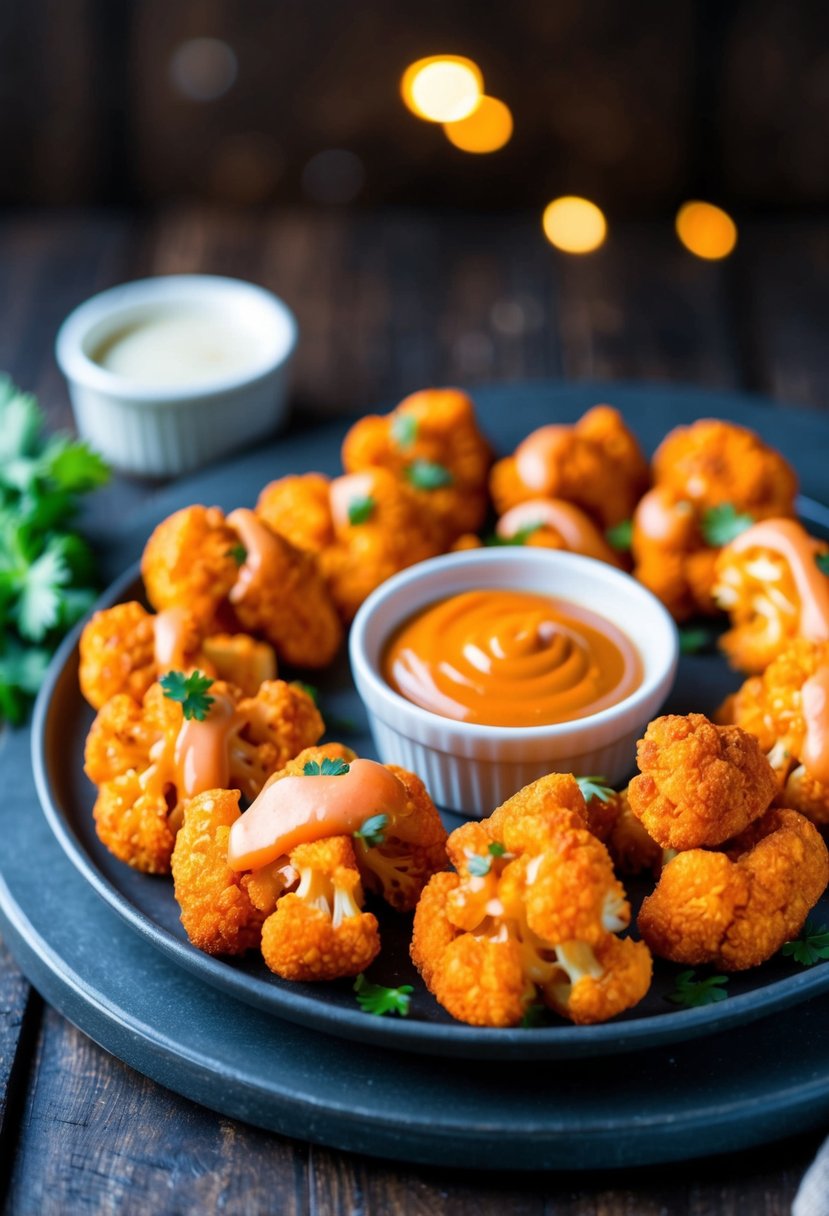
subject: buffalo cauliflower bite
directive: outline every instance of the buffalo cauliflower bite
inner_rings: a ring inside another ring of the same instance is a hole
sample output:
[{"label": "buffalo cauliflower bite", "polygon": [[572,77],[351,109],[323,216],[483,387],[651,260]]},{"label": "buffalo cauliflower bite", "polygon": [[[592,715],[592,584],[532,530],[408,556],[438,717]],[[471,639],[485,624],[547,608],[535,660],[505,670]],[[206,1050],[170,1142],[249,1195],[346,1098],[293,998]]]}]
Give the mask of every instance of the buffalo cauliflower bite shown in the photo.
[{"label": "buffalo cauliflower bite", "polygon": [[295,752],[317,740],[325,726],[310,696],[298,686],[279,681],[267,681],[253,698],[244,698],[235,687],[214,681],[208,692],[213,701],[204,723],[185,722],[181,703],[167,698],[160,684],[152,684],[140,703],[127,694],[119,694],[103,705],[91,727],[85,748],[85,772],[98,789],[94,813],[99,838],[114,855],[136,868],[151,873],[169,873],[170,857],[186,801],[196,792],[200,773],[191,770],[191,754],[183,744],[201,724],[213,733],[212,714],[217,714],[215,738],[220,754],[218,761],[212,756],[214,738],[210,738],[211,765],[224,772],[228,787],[241,789],[247,798],[254,798],[272,772],[279,769]]},{"label": "buffalo cauliflower bite", "polygon": [[493,467],[490,479],[490,490],[499,516],[529,499],[548,497],[562,499],[579,507],[603,530],[631,518],[634,506],[648,485],[648,467],[637,441],[625,425],[620,413],[608,405],[599,405],[590,410],[574,425],[548,425],[534,432],[520,444],[513,455],[497,462]]},{"label": "buffalo cauliflower bite", "polygon": [[717,726],[701,714],[663,716],[652,721],[637,745],[637,762],[641,774],[632,779],[628,788],[629,805],[650,836],[663,848],[684,849],[718,845],[739,833],[768,808],[777,788],[774,774],[755,737],[736,726]]},{"label": "buffalo cauliflower bite", "polygon": [[748,674],[760,673],[798,636],[814,642],[829,641],[829,577],[817,562],[829,553],[829,545],[811,536],[795,520],[768,519],[745,531],[721,551],[717,561],[714,594],[719,605],[729,613],[731,628],[720,638],[720,645],[732,666]]},{"label": "buffalo cauliflower bite", "polygon": [[240,508],[225,518],[219,509],[196,506],[181,510],[161,523],[150,537],[142,559],[142,573],[149,601],[159,612],[185,603],[207,633],[246,632],[265,639],[287,663],[314,668],[326,666],[333,658],[342,640],[342,627],[314,554],[298,548],[251,512]]},{"label": "buffalo cauliflower bite", "polygon": [[488,820],[465,824],[450,835],[447,848],[458,873],[436,875],[426,887],[416,910],[411,955],[427,986],[452,1016],[474,1025],[507,1026],[519,1024],[529,1004],[538,1000],[579,1024],[608,1019],[637,1003],[649,988],[651,973],[650,955],[644,944],[614,936],[630,922],[630,908],[604,845],[583,826],[587,810],[573,777],[556,774],[531,784],[501,806]]},{"label": "buffalo cauliflower bite", "polygon": [[377,921],[373,914],[362,911],[363,897],[352,841],[346,836],[335,836],[299,846],[290,853],[290,864],[298,876],[297,886],[278,900],[275,912],[264,922],[261,944],[263,958],[272,971],[288,980],[320,981],[359,974],[374,960],[381,948]]},{"label": "buffalo cauliflower bite", "polygon": [[713,595],[717,549],[708,545],[703,536],[702,523],[703,513],[696,505],[669,486],[657,485],[642,497],[633,515],[632,544],[635,577],[653,592],[665,605],[677,621],[682,621],[696,613],[714,614],[719,611]]},{"label": "buffalo cauliflower bite", "polygon": [[652,468],[654,482],[701,507],[709,508],[729,504],[757,520],[777,516],[793,516],[797,484],[796,473],[780,453],[763,442],[755,432],[727,421],[702,418],[689,426],[677,427],[665,437],[653,457]]},{"label": "buffalo cauliflower bite", "polygon": [[826,723],[829,700],[829,642],[817,643],[798,638],[769,665],[762,676],[750,677],[719,711],[722,716],[756,736],[777,776],[781,801],[818,824],[829,824],[829,752]]},{"label": "buffalo cauliflower bite", "polygon": [[671,961],[692,966],[711,964],[724,971],[738,971],[759,965],[800,932],[808,914],[825,890],[829,877],[829,853],[817,829],[801,815],[791,809],[771,809],[721,852],[693,849],[678,854],[664,868],[655,891],[644,900],[638,919],[639,931],[654,953]]},{"label": "buffalo cauliflower bite", "polygon": [[285,478],[267,486],[260,497],[256,512],[268,525],[298,546],[314,552],[333,599],[344,621],[349,622],[369,593],[397,571],[441,552],[440,530],[434,516],[424,508],[417,492],[385,468],[380,467],[328,481],[319,474]]},{"label": "buffalo cauliflower bite", "polygon": [[621,566],[620,559],[591,518],[580,508],[562,499],[550,498],[532,498],[514,507],[501,516],[496,525],[496,535],[503,542],[514,540],[530,547],[540,547],[582,554],[615,566]]},{"label": "buffalo cauliflower bite", "polygon": [[619,874],[626,876],[634,876],[647,872],[658,873],[672,850],[665,850],[650,836],[630,808],[627,789],[615,793],[604,802],[594,796],[587,804],[587,828],[604,843]]},{"label": "buffalo cauliflower bite", "polygon": [[[197,668],[206,674],[232,683],[247,693],[254,694],[262,682],[276,677],[276,659],[271,646],[245,635],[218,634],[205,638],[195,618],[187,609],[176,608],[161,616],[148,612],[140,603],[132,601],[96,612],[84,628],[80,640],[80,685],[84,697],[97,710],[118,693],[126,693],[139,701],[153,682],[171,668],[190,670]],[[175,653],[165,656],[158,642],[158,628],[169,618]]]},{"label": "buffalo cauliflower bite", "polygon": [[377,467],[386,468],[413,488],[422,509],[436,519],[442,548],[446,548],[463,532],[475,532],[483,523],[487,505],[486,481],[492,452],[478,428],[473,403],[467,395],[456,389],[425,389],[404,399],[388,416],[366,416],[352,426],[345,438],[342,450],[343,465],[348,473],[358,473]]}]

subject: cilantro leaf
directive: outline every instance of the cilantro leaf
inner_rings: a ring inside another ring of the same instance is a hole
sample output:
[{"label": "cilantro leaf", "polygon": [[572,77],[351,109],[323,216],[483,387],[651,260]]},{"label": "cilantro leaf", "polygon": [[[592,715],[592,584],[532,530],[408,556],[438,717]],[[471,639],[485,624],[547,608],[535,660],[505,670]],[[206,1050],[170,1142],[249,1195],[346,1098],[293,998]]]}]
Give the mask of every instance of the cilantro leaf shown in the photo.
[{"label": "cilantro leaf", "polygon": [[727,545],[739,535],[754,524],[755,520],[751,515],[738,513],[732,503],[725,503],[704,511],[701,521],[701,532],[707,545],[718,548]]},{"label": "cilantro leaf", "polygon": [[204,721],[215,699],[207,694],[214,680],[197,670],[189,674],[179,671],[170,671],[159,680],[165,696],[169,699],[181,703],[185,719]]},{"label": "cilantro leaf", "polygon": [[810,967],[821,961],[829,960],[829,928],[825,925],[818,925],[812,918],[808,918],[798,938],[784,944],[781,949],[781,954],[792,959],[801,966]]},{"label": "cilantro leaf", "polygon": [[33,395],[24,393],[16,387],[8,376],[1,376],[0,381],[0,467],[4,471],[3,480],[10,462],[16,458],[31,456],[36,452],[42,427],[42,416]]},{"label": "cilantro leaf", "polygon": [[391,435],[398,448],[406,450],[414,444],[418,435],[418,421],[416,417],[410,414],[399,413],[393,417],[391,423]]},{"label": "cilantro leaf", "polygon": [[19,724],[25,715],[27,699],[39,691],[51,656],[47,649],[21,645],[12,639],[8,639],[0,656],[0,715],[13,724]]},{"label": "cilantro leaf", "polygon": [[417,489],[429,491],[450,486],[453,482],[453,477],[450,471],[444,466],[438,463],[425,460],[415,460],[405,469],[405,474],[410,483]]},{"label": "cilantro leaf", "polygon": [[375,510],[376,502],[374,498],[370,496],[365,496],[352,499],[349,503],[347,511],[349,524],[354,525],[359,525],[367,522]]},{"label": "cilantro leaf", "polygon": [[317,687],[309,683],[297,680],[292,682],[292,685],[305,693],[313,701],[315,705],[319,705],[319,691]]},{"label": "cilantro leaf", "polygon": [[356,995],[356,1000],[363,1012],[377,1016],[388,1014],[395,1014],[401,1017],[408,1016],[413,988],[410,984],[397,987],[386,987],[366,980],[364,973],[359,973],[352,988]]},{"label": "cilantro leaf", "polygon": [[816,563],[820,572],[828,576],[829,576],[829,552],[817,554],[816,557]]},{"label": "cilantro leaf", "polygon": [[711,651],[717,635],[712,629],[704,627],[681,627],[679,631],[679,649],[681,654],[691,655]]},{"label": "cilantro leaf", "polygon": [[389,816],[385,813],[380,813],[367,818],[353,834],[357,838],[362,839],[369,848],[378,847],[385,842],[385,831],[389,823]]},{"label": "cilantro leaf", "polygon": [[526,524],[510,536],[501,536],[496,533],[486,539],[484,544],[488,547],[496,547],[525,545],[531,536],[544,526],[542,521]]},{"label": "cilantro leaf", "polygon": [[226,556],[232,557],[238,566],[242,566],[246,560],[247,556],[247,550],[243,544],[237,543],[229,548],[226,552]]},{"label": "cilantro leaf", "polygon": [[58,623],[61,603],[61,590],[70,581],[71,575],[58,543],[53,540],[46,549],[28,568],[17,602],[17,622],[20,633],[25,638],[38,642]]},{"label": "cilantro leaf", "polygon": [[676,978],[675,989],[664,998],[673,1003],[686,1008],[700,1007],[727,999],[728,993],[724,990],[729,981],[729,976],[713,975],[697,980],[695,969],[690,969],[680,973]]},{"label": "cilantro leaf", "polygon": [[577,776],[575,780],[586,802],[590,801],[595,798],[602,803],[608,803],[615,797],[616,791],[608,784],[606,779],[602,776],[592,775],[594,776]]},{"label": "cilantro leaf", "polygon": [[505,846],[499,842],[495,841],[489,844],[485,855],[474,854],[469,857],[467,863],[467,869],[470,874],[476,876],[484,876],[489,873],[492,865],[493,858],[506,856]]},{"label": "cilantro leaf", "polygon": [[620,552],[630,552],[632,545],[633,522],[632,519],[626,519],[615,525],[606,529],[605,536],[611,547]]},{"label": "cilantro leaf", "polygon": [[303,770],[305,776],[339,776],[347,774],[350,769],[350,765],[341,759],[337,758],[324,757],[321,762],[312,760],[305,763]]},{"label": "cilantro leaf", "polygon": [[72,493],[84,493],[108,483],[110,472],[102,458],[85,443],[58,436],[48,444],[40,460],[40,471],[57,489]]}]

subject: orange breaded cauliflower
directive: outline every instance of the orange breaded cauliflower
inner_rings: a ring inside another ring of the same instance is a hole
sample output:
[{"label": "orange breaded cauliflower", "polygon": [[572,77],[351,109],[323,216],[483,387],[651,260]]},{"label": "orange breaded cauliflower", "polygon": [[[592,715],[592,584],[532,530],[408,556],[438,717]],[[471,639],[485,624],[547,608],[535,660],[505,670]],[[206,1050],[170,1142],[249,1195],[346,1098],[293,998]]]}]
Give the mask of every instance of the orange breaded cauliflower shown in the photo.
[{"label": "orange breaded cauliflower", "polygon": [[638,919],[639,931],[654,953],[669,960],[693,966],[711,964],[725,971],[738,971],[759,965],[800,932],[808,913],[823,893],[829,879],[829,853],[817,829],[802,816],[791,809],[771,809],[721,852],[693,849],[678,854],[664,868],[655,891],[644,900]]},{"label": "orange breaded cauliflower", "polygon": [[550,498],[532,498],[510,509],[496,523],[496,534],[504,543],[512,540],[530,547],[540,547],[577,553],[618,566],[622,565],[619,557],[590,517],[578,507],[562,499]]},{"label": "orange breaded cauliflower", "polygon": [[[209,675],[232,683],[247,693],[254,694],[262,682],[276,678],[276,659],[271,646],[243,634],[219,634],[205,638],[195,618],[187,609],[179,608],[157,616],[149,612],[139,603],[133,601],[96,612],[83,630],[80,640],[80,686],[86,699],[96,710],[117,693],[127,693],[138,701],[161,674],[173,668],[188,670],[197,668]],[[159,626],[168,625],[174,636],[173,654],[165,654],[158,637]]]},{"label": "orange breaded cauliflower", "polygon": [[650,837],[642,824],[633,813],[630,807],[627,789],[615,793],[609,800],[601,801],[594,796],[587,804],[587,828],[604,843],[619,874],[626,876],[634,876],[646,872],[658,873],[667,858],[667,851]]},{"label": "orange breaded cauliflower", "polygon": [[90,728],[85,751],[85,772],[99,788],[94,811],[98,836],[113,854],[139,870],[166,874],[184,805],[203,785],[205,777],[215,785],[215,775],[220,773],[228,788],[240,788],[248,798],[254,798],[272,772],[282,767],[291,756],[320,737],[325,727],[312,698],[298,686],[279,681],[266,681],[254,697],[244,697],[234,686],[214,681],[209,687],[210,704],[203,721],[185,720],[182,704],[165,696],[161,684],[152,684],[140,702],[126,694],[117,694],[102,707]]},{"label": "orange breaded cauliflower", "polygon": [[745,829],[767,809],[777,789],[774,774],[755,737],[736,726],[717,726],[702,714],[668,715],[653,720],[637,745],[637,763],[641,773],[629,783],[628,796],[631,809],[653,839],[664,848],[683,849],[718,845]]},{"label": "orange breaded cauliflower", "polygon": [[811,536],[794,520],[778,518],[763,521],[743,532],[720,552],[717,562],[714,595],[719,605],[729,613],[731,629],[720,638],[720,645],[732,666],[748,674],[761,673],[795,638],[802,637],[815,642],[829,641],[829,576],[817,562],[829,553],[829,545]]},{"label": "orange breaded cauliflower", "polygon": [[478,428],[473,403],[467,395],[455,388],[422,390],[404,399],[388,416],[366,416],[352,426],[345,438],[342,450],[343,466],[348,473],[358,473],[377,467],[386,468],[413,488],[421,507],[437,521],[441,548],[446,548],[462,533],[477,530],[483,522],[487,505],[487,473],[492,460],[490,447]]},{"label": "orange breaded cauliflower", "polygon": [[677,427],[667,435],[654,454],[652,465],[654,482],[699,506],[713,508],[727,503],[759,520],[775,516],[793,516],[798,476],[780,453],[763,442],[755,432],[730,422],[713,419],[701,419],[688,426]]},{"label": "orange breaded cauliflower", "polygon": [[333,599],[344,621],[349,622],[370,592],[400,570],[441,552],[440,530],[436,518],[422,506],[418,493],[385,468],[380,467],[328,481],[319,474],[284,478],[265,487],[257,505],[257,514],[272,528],[294,544],[314,552]]},{"label": "orange breaded cauliflower", "polygon": [[497,462],[493,467],[490,479],[490,490],[499,516],[526,500],[542,497],[562,499],[579,507],[603,530],[631,518],[634,506],[648,485],[648,467],[637,441],[625,425],[620,413],[608,405],[597,405],[573,425],[554,424],[540,428],[521,443],[513,455]]},{"label": "orange breaded cauliflower", "polygon": [[[381,897],[399,912],[414,909],[423,888],[433,874],[447,866],[446,844],[447,833],[423,782],[413,773],[393,765],[385,765],[385,769],[402,785],[401,806],[366,807],[358,822],[380,815],[383,821],[375,824],[376,831],[366,835],[354,834],[354,845],[356,860],[365,889]],[[275,773],[266,784],[267,788],[287,777],[303,776],[308,765],[320,765],[327,760],[338,760],[350,765],[356,758],[354,752],[338,742],[307,747]]]},{"label": "orange breaded cauliflower", "polygon": [[227,865],[228,838],[240,813],[238,791],[210,790],[199,794],[187,805],[172,860],[175,894],[181,909],[181,921],[191,942],[206,953],[236,955],[260,947],[267,967],[288,980],[323,980],[358,974],[377,956],[380,946],[376,917],[362,911],[362,891],[350,839],[340,836],[298,846],[287,858],[255,872],[238,873]]},{"label": "orange breaded cauliflower", "polygon": [[798,638],[768,666],[762,676],[750,677],[721,709],[721,715],[756,736],[777,775],[780,801],[821,825],[829,824],[829,652],[829,642],[817,643]]},{"label": "orange breaded cauliflower", "polygon": [[657,485],[643,496],[634,513],[631,545],[634,562],[634,576],[654,593],[665,605],[677,621],[682,621],[697,613],[716,614],[719,610],[713,596],[716,562],[718,549],[709,545],[703,535],[703,511],[670,486]]},{"label": "orange breaded cauliflower", "polygon": [[500,807],[487,821],[465,824],[450,835],[447,849],[458,873],[436,874],[424,891],[416,909],[411,955],[427,986],[452,1016],[473,1025],[510,1026],[519,1024],[529,1004],[539,1000],[576,1023],[591,1023],[607,1019],[636,1004],[650,987],[651,955],[643,944],[614,936],[630,922],[630,908],[605,847],[584,826],[587,808],[573,777],[556,774],[531,784]]},{"label": "orange breaded cauliflower", "polygon": [[362,911],[363,894],[351,840],[345,836],[336,836],[299,846],[290,853],[290,864],[298,873],[298,886],[278,900],[275,911],[263,925],[261,948],[264,960],[272,971],[288,980],[321,981],[360,974],[374,959],[381,948],[377,921],[373,914]]},{"label": "orange breaded cauliflower", "polygon": [[248,632],[271,643],[280,659],[299,666],[322,668],[332,660],[342,641],[342,627],[314,555],[297,547],[269,527],[251,511],[238,509],[225,518],[219,509],[194,506],[179,511],[162,522],[151,535],[142,557],[142,573],[148,598],[157,611],[186,605],[207,632]]}]

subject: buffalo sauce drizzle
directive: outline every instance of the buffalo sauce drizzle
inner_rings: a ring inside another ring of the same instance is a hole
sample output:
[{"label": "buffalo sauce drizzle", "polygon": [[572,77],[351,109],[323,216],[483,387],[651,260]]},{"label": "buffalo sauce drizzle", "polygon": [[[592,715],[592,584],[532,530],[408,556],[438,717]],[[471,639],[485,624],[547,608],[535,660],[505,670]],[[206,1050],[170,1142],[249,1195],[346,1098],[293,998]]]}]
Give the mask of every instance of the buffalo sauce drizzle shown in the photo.
[{"label": "buffalo sauce drizzle", "polygon": [[179,798],[190,798],[209,789],[228,789],[230,780],[230,766],[229,745],[232,734],[242,724],[232,699],[223,694],[216,694],[204,720],[185,719],[177,735],[174,751],[174,760]]},{"label": "buffalo sauce drizzle", "polygon": [[154,642],[154,660],[158,671],[165,671],[186,666],[185,647],[186,639],[187,613],[185,609],[174,607],[157,613],[153,618]]},{"label": "buffalo sauce drizzle", "polygon": [[611,622],[575,604],[525,592],[489,589],[462,593],[422,609],[393,635],[382,657],[382,672],[389,685],[410,701],[437,714],[460,721],[497,726],[539,726],[580,719],[620,702],[642,683],[642,659],[631,641]]},{"label": "buffalo sauce drizzle", "polygon": [[560,424],[551,424],[542,427],[530,434],[517,448],[514,455],[516,472],[524,485],[538,494],[548,493],[552,486],[551,463],[557,459],[563,447],[570,443],[573,430],[571,426]]},{"label": "buffalo sauce drizzle", "polygon": [[729,550],[738,554],[757,548],[767,550],[783,558],[788,566],[800,601],[799,616],[799,635],[815,642],[829,640],[829,579],[820,571],[816,559],[821,547],[795,520],[781,518],[762,521],[743,532],[730,543]]},{"label": "buffalo sauce drizzle", "polygon": [[235,605],[245,599],[255,587],[270,577],[268,573],[280,569],[283,557],[282,541],[250,509],[240,508],[227,515],[227,522],[237,533],[246,552],[245,560],[239,568],[237,579],[229,593],[229,601]]},{"label": "buffalo sauce drizzle", "polygon": [[299,845],[338,835],[351,835],[370,817],[379,813],[395,814],[405,811],[407,800],[406,788],[391,771],[375,761],[358,759],[351,762],[346,773],[340,775],[288,776],[267,784],[248,809],[231,827],[228,846],[228,866],[237,871],[258,869],[289,853]]}]

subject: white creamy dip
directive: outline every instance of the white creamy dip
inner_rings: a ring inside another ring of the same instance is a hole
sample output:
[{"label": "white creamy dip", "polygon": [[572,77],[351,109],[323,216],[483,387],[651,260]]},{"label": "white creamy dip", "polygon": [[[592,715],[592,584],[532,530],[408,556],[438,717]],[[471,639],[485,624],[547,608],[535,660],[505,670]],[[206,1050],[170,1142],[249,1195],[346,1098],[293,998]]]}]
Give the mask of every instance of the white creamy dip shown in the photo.
[{"label": "white creamy dip", "polygon": [[176,309],[164,308],[119,329],[99,345],[91,357],[102,367],[137,384],[178,386],[208,383],[250,371],[263,357],[263,337],[260,331],[238,325],[217,310],[184,305]]}]

